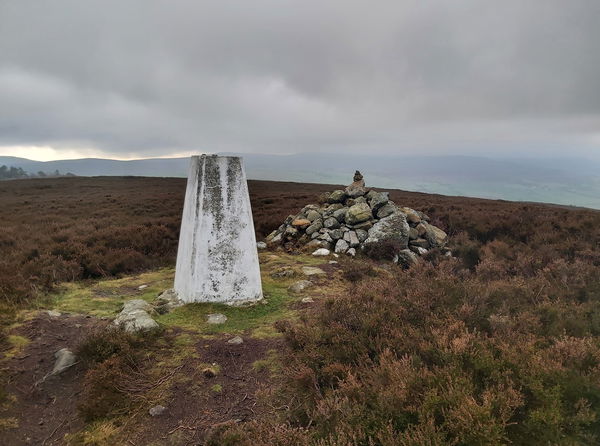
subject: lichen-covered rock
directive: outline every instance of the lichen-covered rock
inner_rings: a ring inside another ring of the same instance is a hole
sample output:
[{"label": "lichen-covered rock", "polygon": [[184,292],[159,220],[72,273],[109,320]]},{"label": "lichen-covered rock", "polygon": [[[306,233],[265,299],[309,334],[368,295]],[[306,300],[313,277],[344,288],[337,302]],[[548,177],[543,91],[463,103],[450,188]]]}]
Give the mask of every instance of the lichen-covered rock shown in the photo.
[{"label": "lichen-covered rock", "polygon": [[393,205],[388,202],[388,203],[379,208],[376,214],[376,217],[381,219],[386,217],[396,212],[397,212],[397,207]]},{"label": "lichen-covered rock", "polygon": [[374,215],[377,215],[377,211],[382,207],[388,203],[389,199],[389,194],[386,192],[376,192],[371,195],[370,199],[368,199],[368,203],[370,206]]},{"label": "lichen-covered rock", "polygon": [[429,224],[426,224],[426,230],[425,237],[432,247],[442,247],[446,245],[447,239],[447,235],[444,231],[437,227]]},{"label": "lichen-covered rock", "polygon": [[407,222],[417,224],[421,222],[421,218],[419,214],[413,209],[406,207],[402,207],[401,209],[407,216]]},{"label": "lichen-covered rock", "polygon": [[385,240],[392,240],[397,242],[400,248],[406,248],[408,245],[408,238],[409,226],[406,220],[406,216],[402,213],[396,213],[380,220],[368,231],[368,237],[364,243],[366,244],[379,242]]},{"label": "lichen-covered rock", "polygon": [[346,193],[342,190],[335,190],[329,195],[328,200],[329,203],[342,203],[346,198]]},{"label": "lichen-covered rock", "polygon": [[323,224],[325,228],[330,229],[335,229],[340,227],[340,223],[337,219],[333,217],[330,217],[326,219]]},{"label": "lichen-covered rock", "polygon": [[419,235],[417,229],[413,227],[410,227],[409,230],[409,239],[412,240],[419,238]]},{"label": "lichen-covered rock", "polygon": [[357,247],[360,243],[358,239],[357,235],[355,231],[348,231],[344,233],[344,235],[343,239],[348,243],[350,247]]},{"label": "lichen-covered rock", "polygon": [[307,233],[305,234],[311,235],[316,232],[323,228],[323,222],[320,218],[315,220],[314,220],[312,224],[306,228],[305,232]]},{"label": "lichen-covered rock", "polygon": [[336,244],[335,247],[335,252],[338,253],[345,253],[349,248],[349,244],[343,239],[339,239]]},{"label": "lichen-covered rock", "polygon": [[362,222],[369,220],[372,216],[372,212],[370,207],[365,203],[357,203],[348,209],[346,216],[346,222],[351,225],[355,225]]},{"label": "lichen-covered rock", "polygon": [[333,217],[335,218],[341,223],[345,222],[346,215],[348,211],[348,209],[347,207],[343,207],[343,208],[337,210],[333,213]]},{"label": "lichen-covered rock", "polygon": [[335,241],[336,240],[343,238],[345,232],[340,229],[335,229],[330,232],[329,233],[330,238]]},{"label": "lichen-covered rock", "polygon": [[356,229],[355,232],[360,243],[363,243],[368,237],[368,233],[366,230],[362,229]]},{"label": "lichen-covered rock", "polygon": [[313,285],[311,281],[307,280],[302,280],[294,283],[288,288],[288,290],[294,293],[300,293],[306,289]]},{"label": "lichen-covered rock", "polygon": [[312,210],[312,209],[307,212],[307,220],[308,220],[313,223],[314,223],[315,220],[321,219],[321,214],[316,210]]},{"label": "lichen-covered rock", "polygon": [[397,257],[397,263],[401,265],[406,268],[413,266],[419,263],[419,259],[415,253],[408,249],[405,249],[398,252]]},{"label": "lichen-covered rock", "polygon": [[114,320],[114,324],[121,327],[128,332],[149,331],[159,328],[158,323],[152,319],[148,312],[152,310],[151,305],[145,301],[140,299],[126,301],[122,310]]}]

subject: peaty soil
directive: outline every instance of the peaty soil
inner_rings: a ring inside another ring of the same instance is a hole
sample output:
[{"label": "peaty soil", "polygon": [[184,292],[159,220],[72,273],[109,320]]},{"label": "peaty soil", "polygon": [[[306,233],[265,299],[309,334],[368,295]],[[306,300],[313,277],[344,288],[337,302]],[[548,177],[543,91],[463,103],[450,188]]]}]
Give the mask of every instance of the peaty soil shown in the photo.
[{"label": "peaty soil", "polygon": [[[220,335],[215,338],[199,340],[194,346],[196,354],[184,359],[183,363],[170,378],[168,397],[160,403],[167,408],[163,414],[153,417],[147,412],[150,406],[134,416],[115,444],[144,445],[201,445],[209,429],[221,423],[236,423],[250,420],[269,410],[257,400],[257,392],[269,386],[272,380],[268,367],[256,368],[254,362],[267,358],[271,350],[281,350],[283,343],[281,339],[254,339],[243,335],[244,342],[240,345],[228,344],[231,335]],[[80,362],[58,376],[47,376],[54,366],[54,353],[64,347],[75,350],[78,344],[87,334],[109,324],[108,320],[78,315],[63,315],[55,317],[42,313],[14,330],[12,334],[26,337],[31,342],[14,357],[5,361],[6,391],[17,398],[5,410],[0,412],[0,417],[6,419],[15,418],[19,427],[3,431],[0,437],[0,445],[65,445],[65,435],[77,433],[86,427],[76,408],[81,401],[82,385],[86,370]],[[205,371],[208,367],[215,371],[214,377]]]}]

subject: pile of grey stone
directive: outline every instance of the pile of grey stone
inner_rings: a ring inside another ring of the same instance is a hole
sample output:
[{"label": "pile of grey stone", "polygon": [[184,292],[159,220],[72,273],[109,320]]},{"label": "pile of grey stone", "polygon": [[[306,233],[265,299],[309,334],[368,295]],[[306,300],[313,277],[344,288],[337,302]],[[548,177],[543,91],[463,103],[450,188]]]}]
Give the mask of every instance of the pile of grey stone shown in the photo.
[{"label": "pile of grey stone", "polygon": [[312,204],[307,205],[296,215],[290,215],[280,227],[267,236],[266,243],[270,246],[293,244],[305,245],[310,248],[331,250],[336,253],[354,256],[370,244],[391,241],[398,247],[395,262],[408,266],[417,263],[419,258],[434,248],[447,252],[447,233],[430,223],[430,218],[422,212],[406,207],[399,206],[389,199],[389,193],[376,191],[365,187],[364,179],[360,172],[356,170],[353,183],[343,190],[335,190],[326,196],[322,205]]}]

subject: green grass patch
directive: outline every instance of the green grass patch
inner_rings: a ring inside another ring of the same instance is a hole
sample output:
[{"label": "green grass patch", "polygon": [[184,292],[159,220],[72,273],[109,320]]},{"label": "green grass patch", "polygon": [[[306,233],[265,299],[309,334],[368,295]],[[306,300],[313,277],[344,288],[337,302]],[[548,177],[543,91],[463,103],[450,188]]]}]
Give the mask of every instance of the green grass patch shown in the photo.
[{"label": "green grass patch", "polygon": [[211,389],[213,392],[220,393],[222,392],[223,388],[221,384],[216,384],[212,386]]},{"label": "green grass patch", "polygon": [[[164,268],[159,270],[149,272],[134,276],[117,279],[102,280],[91,284],[89,282],[65,283],[58,292],[49,296],[49,306],[59,311],[64,312],[82,314],[88,314],[99,317],[106,316],[114,316],[126,301],[133,299],[142,299],[150,302],[154,300],[160,292],[172,287],[174,272],[174,268]],[[140,285],[148,285],[142,290],[137,290]]]},{"label": "green grass patch", "polygon": [[281,364],[279,356],[276,350],[271,349],[267,352],[267,356],[264,358],[253,362],[252,367],[257,371],[268,370],[272,374],[279,372],[281,369]]},{"label": "green grass patch", "polygon": [[[167,327],[178,327],[199,332],[204,334],[233,333],[240,334],[247,330],[259,333],[270,334],[271,327],[274,322],[283,318],[292,317],[294,312],[286,306],[292,299],[287,292],[287,284],[276,281],[270,278],[263,278],[263,288],[264,300],[251,306],[235,307],[222,304],[210,303],[191,303],[175,309],[171,312],[157,317],[158,322]],[[212,325],[207,323],[207,316],[212,313],[221,313],[227,316],[227,320],[224,324]]]}]

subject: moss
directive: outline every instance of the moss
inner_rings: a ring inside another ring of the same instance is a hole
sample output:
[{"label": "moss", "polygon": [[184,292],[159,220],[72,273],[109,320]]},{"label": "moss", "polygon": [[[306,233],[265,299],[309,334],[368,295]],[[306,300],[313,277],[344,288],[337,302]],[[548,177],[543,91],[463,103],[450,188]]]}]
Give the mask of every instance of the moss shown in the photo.
[{"label": "moss", "polygon": [[221,384],[216,384],[212,386],[211,389],[213,392],[220,393],[222,392],[223,388]]},{"label": "moss", "polygon": [[22,336],[16,335],[8,335],[6,339],[10,347],[4,355],[5,358],[11,358],[19,354],[31,341],[27,338]]},{"label": "moss", "polygon": [[[143,274],[117,279],[102,280],[91,284],[89,282],[67,283],[62,286],[58,292],[50,295],[48,300],[50,305],[58,311],[82,314],[90,314],[98,317],[115,315],[127,300],[140,299],[151,302],[163,291],[173,286],[174,268],[164,268]],[[140,285],[148,285],[142,290],[137,290]]]}]

